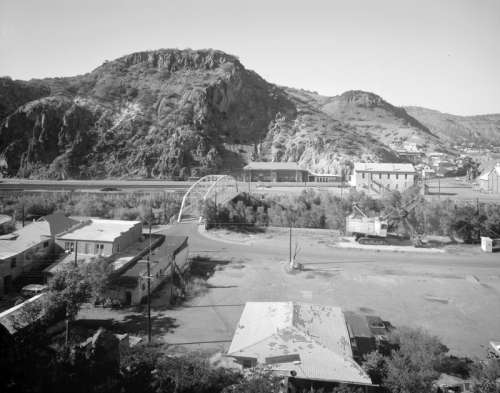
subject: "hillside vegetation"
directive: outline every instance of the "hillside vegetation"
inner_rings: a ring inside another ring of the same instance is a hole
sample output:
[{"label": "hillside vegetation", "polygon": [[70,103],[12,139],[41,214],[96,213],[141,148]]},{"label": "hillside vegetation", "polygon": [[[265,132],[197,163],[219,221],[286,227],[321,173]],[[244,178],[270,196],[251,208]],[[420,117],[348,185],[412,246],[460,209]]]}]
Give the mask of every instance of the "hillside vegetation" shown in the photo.
[{"label": "hillside vegetation", "polygon": [[8,165],[8,175],[35,178],[101,178],[118,177],[183,178],[217,172],[237,170],[250,160],[295,161],[316,172],[338,173],[352,160],[395,161],[396,157],[388,146],[394,138],[416,138],[424,149],[432,150],[446,147],[436,131],[413,117],[404,109],[393,106],[374,93],[351,91],[335,97],[325,97],[308,91],[281,87],[269,83],[254,72],[246,69],[236,57],[217,50],[189,50],[163,49],[134,53],[105,63],[91,72],[73,77],[20,81],[0,77],[0,156],[5,157]]}]

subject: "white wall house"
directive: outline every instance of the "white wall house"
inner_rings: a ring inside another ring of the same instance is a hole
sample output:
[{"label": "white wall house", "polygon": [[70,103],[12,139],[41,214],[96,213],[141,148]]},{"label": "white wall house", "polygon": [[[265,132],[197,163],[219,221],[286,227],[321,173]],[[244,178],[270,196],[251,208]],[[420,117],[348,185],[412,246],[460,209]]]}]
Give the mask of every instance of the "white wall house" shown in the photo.
[{"label": "white wall house", "polygon": [[65,250],[71,252],[77,251],[78,254],[97,255],[107,257],[119,252],[140,239],[142,232],[142,223],[138,221],[92,219],[82,223],[78,226],[58,235],[56,239],[56,243]]},{"label": "white wall house", "polygon": [[408,163],[355,163],[351,178],[351,185],[358,190],[380,194],[389,191],[403,191],[413,186],[416,181],[416,172],[414,166]]}]

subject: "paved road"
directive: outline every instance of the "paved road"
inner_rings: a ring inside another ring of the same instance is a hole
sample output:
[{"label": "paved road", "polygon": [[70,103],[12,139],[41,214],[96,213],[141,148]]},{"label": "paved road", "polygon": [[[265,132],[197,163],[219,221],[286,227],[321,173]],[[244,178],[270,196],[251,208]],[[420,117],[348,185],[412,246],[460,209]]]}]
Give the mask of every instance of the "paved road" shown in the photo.
[{"label": "paved road", "polygon": [[[371,250],[344,249],[338,248],[331,249],[321,248],[307,248],[300,251],[300,259],[304,264],[321,265],[344,263],[352,264],[376,262],[393,263],[409,265],[416,264],[420,266],[424,265],[448,267],[468,267],[477,269],[488,268],[500,268],[500,257],[499,253],[491,254],[481,254],[481,259],[465,254],[438,253],[386,252],[375,252]],[[289,248],[281,244],[263,245],[258,246],[218,241],[204,236],[198,230],[198,224],[193,222],[176,224],[168,229],[168,233],[189,236],[190,253],[202,252],[225,253],[229,255],[235,255],[274,258],[281,257],[287,261],[289,254]]]}]

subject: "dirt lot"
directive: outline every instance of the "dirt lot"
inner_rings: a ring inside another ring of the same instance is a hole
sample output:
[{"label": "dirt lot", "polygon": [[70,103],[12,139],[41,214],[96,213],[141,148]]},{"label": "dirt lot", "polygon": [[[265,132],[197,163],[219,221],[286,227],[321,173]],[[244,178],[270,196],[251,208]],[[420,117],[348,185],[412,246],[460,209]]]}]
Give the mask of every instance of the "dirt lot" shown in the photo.
[{"label": "dirt lot", "polygon": [[472,185],[466,182],[461,179],[457,180],[454,178],[442,178],[440,179],[433,179],[427,183],[429,187],[430,194],[425,197],[429,200],[440,200],[450,199],[457,202],[464,201],[475,203],[478,199],[480,202],[491,203],[500,203],[500,193],[487,193],[474,190]]},{"label": "dirt lot", "polygon": [[[201,256],[193,266],[198,280],[195,296],[180,306],[171,309],[163,300],[161,290],[153,298],[153,333],[155,340],[171,344],[172,351],[202,350],[212,352],[225,351],[228,347],[245,301],[283,301],[292,300],[340,306],[344,309],[378,315],[397,326],[405,325],[423,328],[436,335],[457,354],[482,357],[489,340],[500,339],[500,254],[482,254],[477,247],[460,247],[446,253],[391,252],[334,248],[328,231],[311,230],[294,232],[294,242],[298,239],[301,249],[297,258],[304,264],[304,271],[294,274],[285,273],[285,261],[288,257],[288,234],[285,229],[259,234],[228,235],[223,232],[211,232],[208,238],[199,233],[194,224],[174,226],[171,231],[190,234],[190,254]],[[82,313],[81,318],[116,320],[119,328],[144,336],[146,325],[143,310],[105,311],[88,309]]]}]

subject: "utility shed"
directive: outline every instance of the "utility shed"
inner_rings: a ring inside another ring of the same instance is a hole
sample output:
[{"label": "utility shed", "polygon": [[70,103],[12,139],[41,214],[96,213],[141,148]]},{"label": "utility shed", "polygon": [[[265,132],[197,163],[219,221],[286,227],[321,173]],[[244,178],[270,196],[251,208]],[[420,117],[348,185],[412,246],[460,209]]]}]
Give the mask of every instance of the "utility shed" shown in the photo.
[{"label": "utility shed", "polygon": [[227,355],[233,357],[245,367],[264,365],[278,375],[290,376],[293,371],[295,378],[303,380],[327,381],[366,386],[371,384],[370,378],[353,359],[349,336],[344,316],[340,308],[328,306],[294,302],[247,302],[238,324]]},{"label": "utility shed", "polygon": [[365,316],[349,311],[345,311],[344,313],[349,334],[354,358],[360,361],[364,355],[376,350],[376,340],[370,328],[367,320]]}]

